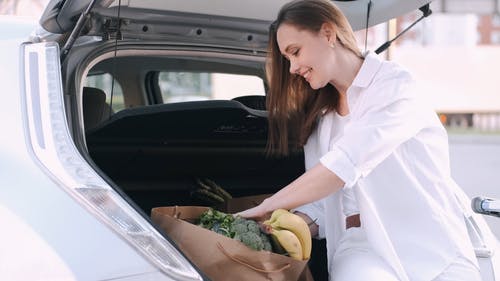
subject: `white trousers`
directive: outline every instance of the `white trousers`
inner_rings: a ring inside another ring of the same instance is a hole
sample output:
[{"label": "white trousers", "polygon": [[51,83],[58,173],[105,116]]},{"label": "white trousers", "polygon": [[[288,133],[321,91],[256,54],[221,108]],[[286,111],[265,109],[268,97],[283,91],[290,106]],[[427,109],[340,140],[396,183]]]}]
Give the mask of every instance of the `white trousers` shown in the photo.
[{"label": "white trousers", "polygon": [[[337,250],[330,265],[330,281],[399,281],[398,277],[391,267],[379,256],[373,250],[367,240],[363,229],[358,227],[348,228],[341,240]],[[474,264],[464,258],[457,258],[454,262],[447,267],[445,271],[432,281],[481,281],[480,273]]]},{"label": "white trousers", "polygon": [[482,279],[479,270],[471,262],[464,258],[458,258],[446,268],[444,272],[440,274],[437,278],[433,279],[433,281],[481,281]]},{"label": "white trousers", "polygon": [[329,277],[330,281],[398,281],[397,276],[391,267],[379,256],[373,251],[365,236],[363,229],[359,227],[353,227],[346,230],[341,240],[330,265],[330,273]]}]

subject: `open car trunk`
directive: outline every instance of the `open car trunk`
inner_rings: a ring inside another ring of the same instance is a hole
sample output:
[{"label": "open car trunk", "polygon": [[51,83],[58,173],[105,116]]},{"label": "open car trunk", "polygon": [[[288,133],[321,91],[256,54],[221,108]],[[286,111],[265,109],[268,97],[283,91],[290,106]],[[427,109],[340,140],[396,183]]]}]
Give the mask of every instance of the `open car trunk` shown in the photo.
[{"label": "open car trunk", "polygon": [[301,174],[304,170],[303,152],[299,150],[287,157],[277,157],[267,156],[265,152],[267,133],[267,120],[265,111],[252,109],[237,101],[229,100],[211,100],[146,106],[122,110],[100,125],[87,133],[87,144],[90,155],[100,169],[110,178],[148,214],[153,207],[172,205],[197,205],[205,203],[191,196],[192,191],[197,188],[195,178],[207,178],[213,180],[235,197],[275,192]]},{"label": "open car trunk", "polygon": [[[234,197],[274,193],[304,172],[303,150],[296,151],[285,157],[275,157],[266,155],[267,127],[266,111],[252,109],[237,101],[212,100],[147,106],[120,111],[102,124],[87,133],[87,145],[91,157],[106,176],[110,178],[148,215],[153,207],[183,205],[211,206],[210,204],[192,195],[194,190],[199,187],[196,182],[197,178],[210,179],[222,187]],[[309,267],[315,281],[328,280],[325,240],[314,240]]]}]

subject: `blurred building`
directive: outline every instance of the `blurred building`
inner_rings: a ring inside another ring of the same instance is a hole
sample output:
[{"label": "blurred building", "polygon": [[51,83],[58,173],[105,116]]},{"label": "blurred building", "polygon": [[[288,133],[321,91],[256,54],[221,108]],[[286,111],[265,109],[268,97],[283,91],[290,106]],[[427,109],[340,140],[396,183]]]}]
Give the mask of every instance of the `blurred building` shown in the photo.
[{"label": "blurred building", "polygon": [[479,17],[478,29],[479,31],[479,44],[493,44],[500,45],[500,14],[495,14],[493,15],[483,15]]},{"label": "blurred building", "polygon": [[[495,132],[500,132],[500,89],[495,82],[500,71],[500,25],[499,0],[434,0],[431,4],[432,15],[416,25],[392,44],[391,48],[384,53],[387,58],[398,62],[410,70],[418,81],[418,85],[421,93],[440,116],[443,123],[452,129]],[[374,50],[387,40],[393,38],[420,17],[422,13],[417,11],[398,18],[390,23],[378,26],[368,32],[368,49]],[[357,38],[363,38],[363,31]]]}]

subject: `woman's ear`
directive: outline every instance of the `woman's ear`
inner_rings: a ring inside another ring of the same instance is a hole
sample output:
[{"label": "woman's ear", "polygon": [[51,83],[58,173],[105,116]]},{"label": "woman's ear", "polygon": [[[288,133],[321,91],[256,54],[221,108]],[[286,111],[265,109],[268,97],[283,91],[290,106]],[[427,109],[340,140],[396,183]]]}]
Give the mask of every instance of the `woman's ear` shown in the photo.
[{"label": "woman's ear", "polygon": [[323,36],[325,36],[328,41],[329,44],[334,45],[336,42],[336,30],[335,26],[331,23],[326,22],[322,24],[322,26],[320,32]]}]

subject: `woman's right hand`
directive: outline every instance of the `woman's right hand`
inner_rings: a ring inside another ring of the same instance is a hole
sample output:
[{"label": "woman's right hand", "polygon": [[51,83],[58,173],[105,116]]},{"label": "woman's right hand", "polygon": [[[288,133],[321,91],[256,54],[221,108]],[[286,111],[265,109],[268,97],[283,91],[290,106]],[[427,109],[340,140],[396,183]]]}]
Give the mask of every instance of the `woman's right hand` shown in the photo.
[{"label": "woman's right hand", "polygon": [[258,221],[263,221],[270,217],[271,212],[267,211],[264,207],[263,203],[255,207],[251,208],[235,214],[235,216],[240,216],[244,218],[252,219]]}]

